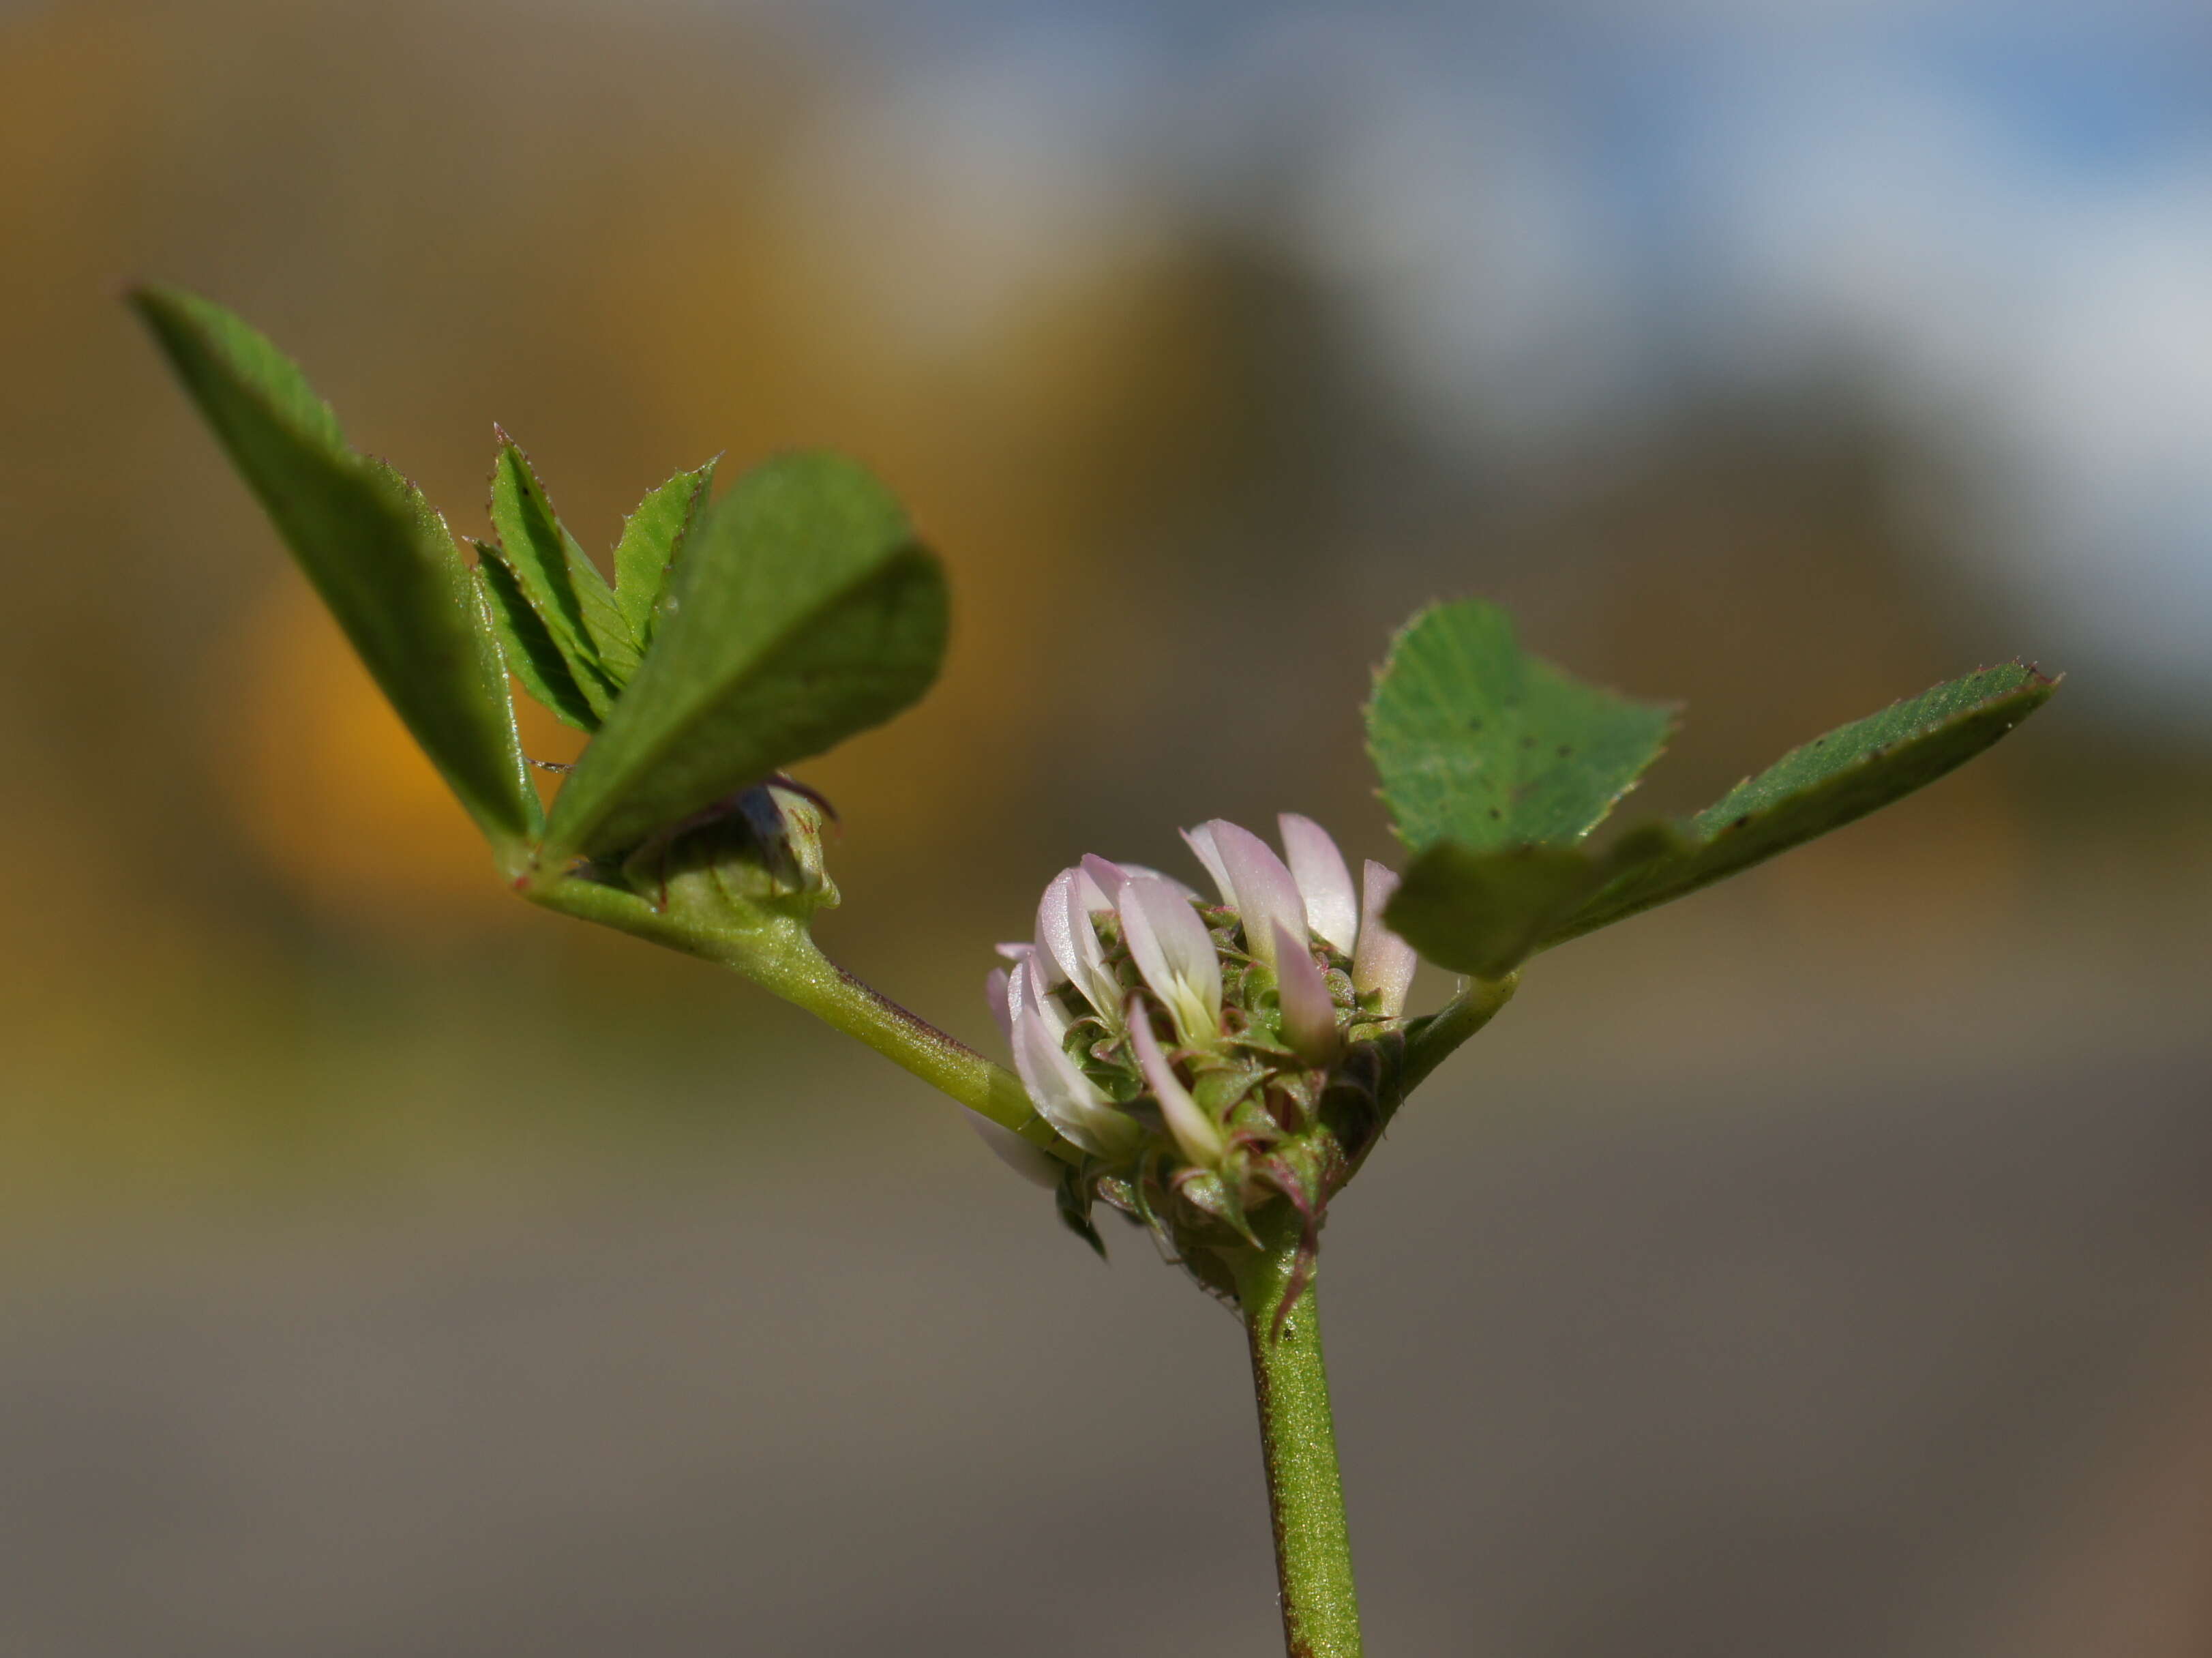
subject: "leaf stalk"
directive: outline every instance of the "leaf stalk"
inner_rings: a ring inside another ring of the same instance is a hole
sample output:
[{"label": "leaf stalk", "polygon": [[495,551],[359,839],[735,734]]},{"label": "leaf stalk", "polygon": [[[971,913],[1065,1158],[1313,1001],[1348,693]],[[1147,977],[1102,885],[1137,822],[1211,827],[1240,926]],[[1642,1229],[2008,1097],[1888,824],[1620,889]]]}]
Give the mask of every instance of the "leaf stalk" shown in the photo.
[{"label": "leaf stalk", "polygon": [[889,998],[828,959],[798,917],[764,915],[754,924],[713,926],[673,914],[620,888],[573,876],[524,878],[514,883],[519,894],[541,907],[609,927],[730,969],[860,1041],[969,1108],[1057,1156],[1074,1154],[1036,1110],[1015,1075]]},{"label": "leaf stalk", "polygon": [[1493,979],[1465,979],[1454,999],[1437,1013],[1416,1022],[1408,1032],[1407,1052],[1401,1082],[1401,1094],[1407,1094],[1426,1079],[1456,1048],[1483,1029],[1510,1000],[1519,987],[1519,975],[1516,972]]}]

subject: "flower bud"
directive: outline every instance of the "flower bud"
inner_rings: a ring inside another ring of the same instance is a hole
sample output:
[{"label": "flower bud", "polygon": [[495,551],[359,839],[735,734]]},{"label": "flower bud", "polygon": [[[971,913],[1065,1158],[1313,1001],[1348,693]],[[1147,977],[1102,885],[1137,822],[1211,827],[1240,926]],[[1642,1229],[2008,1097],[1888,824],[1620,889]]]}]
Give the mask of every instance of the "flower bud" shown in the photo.
[{"label": "flower bud", "polygon": [[724,923],[754,924],[774,917],[804,920],[817,910],[839,903],[838,890],[827,875],[822,844],[823,826],[835,816],[817,795],[780,776],[767,783],[740,789],[651,838],[623,859],[620,874],[629,885],[659,907],[702,912]]}]

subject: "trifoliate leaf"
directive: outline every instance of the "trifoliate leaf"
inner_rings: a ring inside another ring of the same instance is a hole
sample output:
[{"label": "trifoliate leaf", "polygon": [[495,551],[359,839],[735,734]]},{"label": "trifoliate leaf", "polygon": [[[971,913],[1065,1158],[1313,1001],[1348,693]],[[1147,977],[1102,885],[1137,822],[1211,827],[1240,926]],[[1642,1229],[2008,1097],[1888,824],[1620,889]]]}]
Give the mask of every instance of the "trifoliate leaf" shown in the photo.
[{"label": "trifoliate leaf", "polygon": [[919,697],[938,674],[946,638],[948,597],[938,561],[915,542],[897,503],[862,468],[834,454],[811,454],[780,457],[743,478],[691,534],[661,606],[653,648],[555,802],[544,855],[547,861],[620,853],[728,794],[896,714]]},{"label": "trifoliate leaf", "polygon": [[1389,925],[1437,964],[1485,978],[1498,978],[1529,954],[1687,893],[1886,806],[1947,773],[1991,745],[2049,698],[2057,682],[2015,662],[1966,676],[1803,745],[1686,823],[1641,825],[1601,851],[1578,845],[1540,845],[1486,850],[1440,843],[1416,858],[1385,913]]},{"label": "trifoliate leaf", "polygon": [[1486,601],[1466,600],[1434,606],[1416,616],[1395,641],[1366,710],[1369,748],[1399,835],[1416,850],[1445,840],[1475,850],[1577,840],[1601,820],[1662,749],[1674,722],[1672,707],[1632,700],[1581,681],[1519,649],[1507,613]]},{"label": "trifoliate leaf", "polygon": [[607,582],[558,518],[525,453],[502,431],[492,477],[489,511],[501,558],[568,665],[572,679],[602,721],[639,663],[639,652]]},{"label": "trifoliate leaf", "polygon": [[696,470],[682,472],[649,493],[627,519],[614,555],[616,600],[638,651],[642,652],[651,641],[656,607],[685,537],[708,503],[716,463],[710,461]]},{"label": "trifoliate leaf", "polygon": [[529,605],[513,571],[502,562],[498,548],[478,541],[476,577],[494,625],[495,635],[508,671],[527,693],[566,723],[590,733],[597,730],[600,720],[577,683],[568,663],[541,618]]},{"label": "trifoliate leaf", "polygon": [[505,674],[475,586],[445,523],[413,486],[387,466],[350,448],[333,413],[272,343],[228,311],[182,290],[146,286],[130,296],[194,401],[391,704],[483,831],[503,852],[514,856],[534,835],[540,814],[520,746]]}]

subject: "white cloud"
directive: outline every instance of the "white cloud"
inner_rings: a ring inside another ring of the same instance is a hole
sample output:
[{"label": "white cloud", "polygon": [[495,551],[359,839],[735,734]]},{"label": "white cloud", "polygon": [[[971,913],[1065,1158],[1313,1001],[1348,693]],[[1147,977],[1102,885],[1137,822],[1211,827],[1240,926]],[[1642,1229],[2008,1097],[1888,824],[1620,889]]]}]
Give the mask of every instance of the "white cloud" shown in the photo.
[{"label": "white cloud", "polygon": [[1904,62],[1802,63],[1765,108],[1745,113],[1741,142],[1714,162],[1720,237],[1714,311],[1703,320],[1718,357],[1747,374],[1785,375],[1850,360],[1863,369],[1860,383],[1959,462],[1967,513],[1954,520],[1961,548],[2049,609],[2059,631],[2147,692],[2212,682],[2212,151],[2168,153],[2131,172],[2088,180],[2059,174],[1996,115]]}]

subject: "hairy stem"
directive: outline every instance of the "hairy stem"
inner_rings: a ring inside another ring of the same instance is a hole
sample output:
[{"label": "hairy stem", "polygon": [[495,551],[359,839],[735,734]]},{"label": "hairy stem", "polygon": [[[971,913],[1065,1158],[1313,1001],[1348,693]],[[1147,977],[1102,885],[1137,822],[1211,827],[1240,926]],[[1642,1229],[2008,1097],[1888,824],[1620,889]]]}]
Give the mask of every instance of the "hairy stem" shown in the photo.
[{"label": "hairy stem", "polygon": [[872,1048],[966,1106],[1056,1155],[1066,1151],[1065,1143],[1037,1113],[1016,1076],[879,993],[823,956],[801,919],[767,916],[750,926],[708,925],[672,914],[628,892],[593,881],[564,877],[516,883],[520,894],[543,907],[608,926],[733,970]]},{"label": "hairy stem", "polygon": [[1311,1262],[1301,1271],[1297,1258],[1304,1220],[1287,1202],[1276,1202],[1254,1216],[1262,1248],[1248,1255],[1237,1270],[1239,1296],[1249,1342],[1273,1522],[1286,1650],[1291,1658],[1359,1658],[1362,1643]]}]

